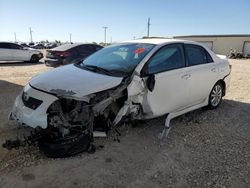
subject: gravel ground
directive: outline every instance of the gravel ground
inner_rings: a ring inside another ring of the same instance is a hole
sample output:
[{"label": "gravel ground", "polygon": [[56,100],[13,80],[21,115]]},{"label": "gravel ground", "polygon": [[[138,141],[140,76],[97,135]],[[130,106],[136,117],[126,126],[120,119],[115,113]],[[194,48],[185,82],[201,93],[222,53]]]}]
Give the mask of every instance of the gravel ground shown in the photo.
[{"label": "gravel ground", "polygon": [[[55,160],[46,158],[33,147],[10,151],[0,148],[0,187],[116,187],[231,187],[250,187],[250,88],[250,60],[230,60],[233,67],[231,75],[231,86],[220,107],[215,110],[197,110],[174,119],[171,123],[173,127],[167,139],[159,143],[156,136],[163,129],[164,118],[155,119],[133,127],[125,126],[120,130],[122,134],[120,144],[110,138],[96,140],[98,144],[104,144],[104,148],[99,148],[95,154],[84,153],[76,157]],[[2,144],[5,138],[12,137],[17,133],[21,134],[22,130],[6,119],[15,98],[27,81],[34,75],[49,69],[42,64],[21,64],[0,64],[0,144]]]}]

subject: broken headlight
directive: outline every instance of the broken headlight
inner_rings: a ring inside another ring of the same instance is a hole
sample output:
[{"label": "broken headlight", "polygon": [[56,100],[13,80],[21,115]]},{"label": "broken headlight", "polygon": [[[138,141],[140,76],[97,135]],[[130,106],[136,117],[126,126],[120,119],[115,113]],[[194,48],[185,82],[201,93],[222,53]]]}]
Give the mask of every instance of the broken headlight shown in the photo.
[{"label": "broken headlight", "polygon": [[38,108],[42,103],[43,101],[37,99],[30,96],[29,96],[27,92],[23,92],[22,95],[22,100],[25,106],[29,108],[34,110]]}]

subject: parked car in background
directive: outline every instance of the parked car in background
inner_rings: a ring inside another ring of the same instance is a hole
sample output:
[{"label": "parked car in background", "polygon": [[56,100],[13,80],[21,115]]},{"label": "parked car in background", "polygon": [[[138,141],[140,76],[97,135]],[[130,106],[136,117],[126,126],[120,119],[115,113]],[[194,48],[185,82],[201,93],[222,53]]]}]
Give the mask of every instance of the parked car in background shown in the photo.
[{"label": "parked car in background", "polygon": [[[78,64],[64,66],[41,74],[31,79],[17,98],[9,117],[12,120],[16,120],[21,125],[26,125],[37,130],[36,134],[31,134],[34,139],[39,142],[38,147],[49,157],[66,157],[87,150],[93,138],[96,127],[102,127],[105,132],[115,127],[119,122],[150,119],[166,115],[165,128],[162,133],[163,136],[169,130],[169,123],[171,119],[187,112],[206,106],[214,110],[221,104],[222,98],[226,93],[229,85],[231,67],[225,56],[219,56],[206,47],[196,42],[170,39],[145,39],[124,42],[106,47],[91,55]],[[7,141],[5,147],[10,146]],[[42,134],[44,138],[39,137]]]},{"label": "parked car in background", "polygon": [[31,47],[27,44],[25,43],[20,43],[18,44],[24,47],[29,48]]},{"label": "parked car in background", "polygon": [[34,49],[24,47],[18,44],[9,42],[0,42],[0,61],[29,61],[33,63],[39,62],[40,59],[43,58],[43,54],[39,51]]},{"label": "parked car in background", "polygon": [[38,43],[32,46],[34,47],[31,48],[38,49],[45,49],[45,47],[42,43]]},{"label": "parked car in background", "polygon": [[46,49],[50,49],[60,46],[56,43],[46,43],[45,46]]},{"label": "parked car in background", "polygon": [[76,63],[86,58],[86,57],[99,50],[104,47],[94,44],[82,44],[76,43],[74,44],[68,44],[62,45],[58,47],[48,50],[47,51],[45,60],[45,64],[48,66],[51,66],[56,67],[62,65],[70,64],[72,63]]},{"label": "parked car in background", "polygon": [[34,46],[36,44],[33,42],[29,42],[28,45],[30,46]]}]

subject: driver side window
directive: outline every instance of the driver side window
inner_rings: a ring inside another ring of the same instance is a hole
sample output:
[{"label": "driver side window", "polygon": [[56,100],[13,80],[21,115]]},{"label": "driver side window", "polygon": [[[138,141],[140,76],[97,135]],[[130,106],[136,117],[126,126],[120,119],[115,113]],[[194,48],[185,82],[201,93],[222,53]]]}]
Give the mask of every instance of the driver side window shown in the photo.
[{"label": "driver side window", "polygon": [[148,65],[148,69],[147,73],[149,74],[153,74],[162,72],[179,68],[185,67],[185,61],[183,49],[183,45],[181,44],[171,44],[162,48],[149,60]]}]

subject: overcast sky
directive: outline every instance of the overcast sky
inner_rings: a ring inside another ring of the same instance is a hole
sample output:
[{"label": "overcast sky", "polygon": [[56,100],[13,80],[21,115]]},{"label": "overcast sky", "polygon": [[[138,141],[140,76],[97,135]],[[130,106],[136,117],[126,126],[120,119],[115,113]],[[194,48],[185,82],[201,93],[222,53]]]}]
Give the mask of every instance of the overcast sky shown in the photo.
[{"label": "overcast sky", "polygon": [[52,41],[56,40],[69,41],[69,36],[72,32],[72,42],[91,42],[93,41],[100,42],[104,41],[104,31],[103,26],[107,26],[107,41],[117,42],[140,37],[145,36],[147,32],[147,18],[151,18],[151,24],[150,36],[157,36],[193,35],[198,34],[250,34],[250,0],[238,0],[236,1],[226,0],[147,0],[65,0],[0,0],[0,41],[14,41],[14,31],[18,41],[30,41],[29,26],[33,31],[33,41],[47,40]]}]

